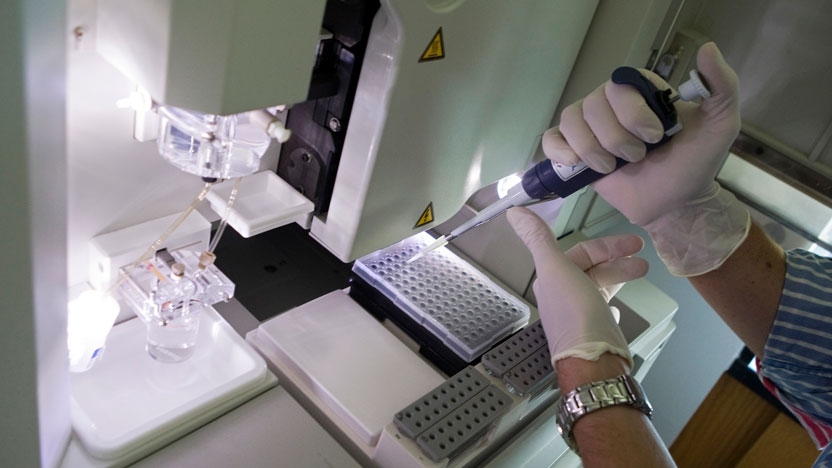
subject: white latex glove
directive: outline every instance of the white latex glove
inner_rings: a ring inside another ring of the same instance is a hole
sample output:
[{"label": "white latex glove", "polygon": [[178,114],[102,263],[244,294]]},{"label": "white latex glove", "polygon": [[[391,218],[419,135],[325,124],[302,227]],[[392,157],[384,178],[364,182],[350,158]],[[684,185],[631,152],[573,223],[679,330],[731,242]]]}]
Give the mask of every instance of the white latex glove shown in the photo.
[{"label": "white latex glove", "polygon": [[[645,142],[655,143],[661,139],[663,132],[660,121],[634,87],[607,82],[582,100],[567,107],[562,113],[559,127],[548,130],[541,141],[543,149],[549,159],[570,166],[581,160],[597,171],[608,173],[614,166],[613,155],[632,162],[643,160],[641,164],[630,164],[593,184],[596,191],[634,223],[643,226],[664,213],[704,194],[710,186],[740,128],[738,101],[738,78],[712,42],[701,46],[697,56],[697,67],[713,94],[700,105],[679,100],[675,104],[683,129],[667,143],[653,151],[645,158]],[[647,70],[641,72],[659,89],[668,89],[669,85],[661,78]]]},{"label": "white latex glove", "polygon": [[[714,180],[740,128],[737,75],[727,64],[714,43],[707,43],[699,49],[696,66],[713,94],[699,105],[680,101],[674,103],[683,129],[668,142],[645,156],[645,142],[658,142],[663,133],[660,121],[634,87],[607,82],[582,100],[566,108],[562,113],[559,127],[548,130],[543,137],[542,146],[547,157],[562,164],[572,165],[581,160],[597,171],[608,173],[614,166],[613,155],[634,162],[594,183],[593,188],[632,222],[647,229],[655,243],[657,235],[664,240],[656,248],[672,273],[682,276],[700,274],[718,267],[744,239],[750,220],[746,211],[735,207],[733,196],[719,189]],[[669,89],[667,83],[649,70],[641,71],[659,89]],[[735,209],[724,212],[729,206]]]},{"label": "white latex glove", "polygon": [[623,283],[646,274],[648,266],[646,260],[629,257],[643,248],[643,241],[637,236],[629,235],[609,237],[582,242],[565,253],[561,251],[551,230],[539,217],[525,207],[509,209],[507,218],[517,234],[523,241],[533,256],[537,273],[537,279],[534,286],[540,317],[548,343],[553,362],[568,357],[577,357],[588,360],[596,360],[606,351],[623,357],[632,368],[632,360],[627,343],[612,314],[607,302]]}]

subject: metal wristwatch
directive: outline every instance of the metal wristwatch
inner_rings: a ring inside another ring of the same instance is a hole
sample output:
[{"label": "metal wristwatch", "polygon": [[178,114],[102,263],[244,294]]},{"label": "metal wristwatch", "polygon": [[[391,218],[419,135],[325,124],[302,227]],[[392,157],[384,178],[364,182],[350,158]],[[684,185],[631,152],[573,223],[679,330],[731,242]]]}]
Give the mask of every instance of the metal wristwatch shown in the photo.
[{"label": "metal wristwatch", "polygon": [[622,375],[615,378],[592,382],[578,387],[559,399],[557,403],[556,421],[560,433],[573,451],[578,454],[577,446],[573,434],[573,429],[577,420],[587,414],[606,407],[626,405],[642,411],[651,419],[653,410],[641,386],[635,379],[628,375]]}]

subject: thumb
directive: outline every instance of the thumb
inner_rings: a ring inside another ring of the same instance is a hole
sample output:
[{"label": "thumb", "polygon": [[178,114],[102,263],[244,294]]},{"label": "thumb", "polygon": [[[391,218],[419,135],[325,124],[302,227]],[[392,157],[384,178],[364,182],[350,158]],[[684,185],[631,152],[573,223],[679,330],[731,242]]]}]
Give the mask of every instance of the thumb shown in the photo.
[{"label": "thumb", "polygon": [[697,67],[706,85],[711,92],[711,96],[703,101],[702,110],[709,114],[716,113],[721,113],[727,110],[733,110],[738,104],[738,98],[739,80],[737,75],[725,60],[721,52],[714,42],[709,42],[701,46],[697,54]]}]

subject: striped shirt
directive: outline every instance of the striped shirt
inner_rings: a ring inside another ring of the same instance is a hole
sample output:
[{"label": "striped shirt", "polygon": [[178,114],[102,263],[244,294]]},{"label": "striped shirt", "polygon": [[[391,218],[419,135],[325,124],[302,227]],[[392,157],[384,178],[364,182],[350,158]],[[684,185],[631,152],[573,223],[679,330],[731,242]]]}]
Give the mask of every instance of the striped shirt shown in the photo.
[{"label": "striped shirt", "polygon": [[813,467],[832,468],[832,447],[829,443],[832,438],[832,259],[821,257],[806,251],[796,250],[786,252],[786,278],[776,318],[764,349],[764,355],[760,363],[759,375],[765,386],[783,402],[807,430],[816,444],[823,452]]}]

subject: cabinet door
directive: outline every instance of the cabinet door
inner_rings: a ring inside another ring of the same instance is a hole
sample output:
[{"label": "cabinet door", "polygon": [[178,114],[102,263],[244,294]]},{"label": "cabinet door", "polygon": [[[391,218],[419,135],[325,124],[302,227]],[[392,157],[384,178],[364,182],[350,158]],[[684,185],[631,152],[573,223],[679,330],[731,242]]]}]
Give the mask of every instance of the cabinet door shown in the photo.
[{"label": "cabinet door", "polygon": [[791,418],[731,376],[725,373],[720,378],[670,448],[671,454],[679,467],[738,468],[781,468],[785,466],[794,468],[811,467],[819,453],[803,428]]}]

